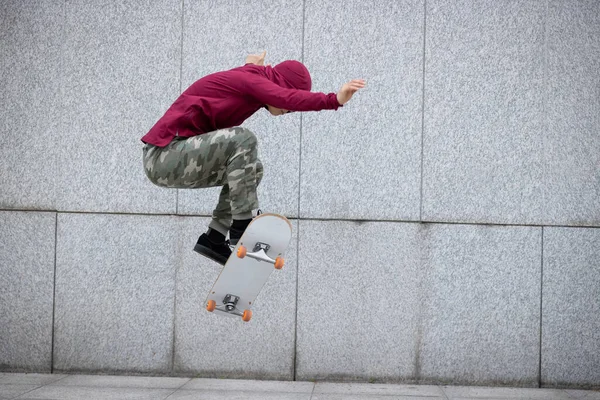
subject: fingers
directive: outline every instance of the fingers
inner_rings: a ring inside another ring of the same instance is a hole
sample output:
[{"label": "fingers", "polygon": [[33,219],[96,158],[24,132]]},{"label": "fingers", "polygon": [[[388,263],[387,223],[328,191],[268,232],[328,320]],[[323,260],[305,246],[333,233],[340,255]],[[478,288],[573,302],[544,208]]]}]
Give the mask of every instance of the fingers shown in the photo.
[{"label": "fingers", "polygon": [[348,83],[350,87],[354,88],[358,89],[357,90],[365,87],[366,83],[364,80],[360,79],[355,79],[348,82]]},{"label": "fingers", "polygon": [[266,54],[266,49],[259,57],[259,65],[264,65],[265,58]]},{"label": "fingers", "polygon": [[252,54],[247,56],[245,62],[247,63],[251,63],[257,65],[264,65],[264,61],[266,54],[266,50],[259,54]]},{"label": "fingers", "polygon": [[364,80],[357,79],[353,80],[352,80],[344,85],[344,89],[349,91],[352,94],[365,87],[366,84]]},{"label": "fingers", "polygon": [[365,87],[366,84],[364,80],[359,79],[355,79],[350,81],[344,85],[346,89],[351,91],[353,93]]},{"label": "fingers", "polygon": [[352,97],[354,93],[366,86],[366,82],[362,79],[354,79],[344,84],[338,93],[337,98],[340,105],[343,105],[349,101]]}]

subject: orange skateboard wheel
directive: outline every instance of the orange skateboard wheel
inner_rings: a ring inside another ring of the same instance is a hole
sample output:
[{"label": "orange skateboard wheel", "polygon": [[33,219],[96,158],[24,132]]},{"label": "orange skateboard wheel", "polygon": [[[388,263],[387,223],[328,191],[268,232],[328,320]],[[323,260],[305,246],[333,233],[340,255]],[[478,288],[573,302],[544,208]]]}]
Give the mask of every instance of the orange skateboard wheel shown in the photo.
[{"label": "orange skateboard wheel", "polygon": [[240,246],[237,251],[237,256],[240,258],[244,258],[246,255],[247,254],[247,250],[245,246]]},{"label": "orange skateboard wheel", "polygon": [[274,264],[276,269],[282,269],[284,265],[284,259],[281,257],[277,257]]},{"label": "orange skateboard wheel", "polygon": [[244,310],[243,317],[242,315],[242,320],[246,322],[250,321],[252,317],[252,311],[250,310]]},{"label": "orange skateboard wheel", "polygon": [[207,304],[206,308],[209,312],[213,312],[216,306],[216,302],[213,300],[209,300]]}]

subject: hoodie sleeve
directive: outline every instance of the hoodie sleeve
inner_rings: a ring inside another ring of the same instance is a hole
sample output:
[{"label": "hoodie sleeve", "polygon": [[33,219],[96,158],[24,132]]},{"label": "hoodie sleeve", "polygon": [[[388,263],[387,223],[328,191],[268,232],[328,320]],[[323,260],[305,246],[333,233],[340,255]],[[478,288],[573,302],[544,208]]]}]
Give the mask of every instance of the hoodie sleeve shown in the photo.
[{"label": "hoodie sleeve", "polygon": [[251,76],[246,79],[243,89],[245,94],[256,100],[259,103],[291,111],[319,111],[327,109],[337,110],[341,106],[338,101],[336,93],[331,93],[327,94],[293,89],[284,88],[261,76]]}]

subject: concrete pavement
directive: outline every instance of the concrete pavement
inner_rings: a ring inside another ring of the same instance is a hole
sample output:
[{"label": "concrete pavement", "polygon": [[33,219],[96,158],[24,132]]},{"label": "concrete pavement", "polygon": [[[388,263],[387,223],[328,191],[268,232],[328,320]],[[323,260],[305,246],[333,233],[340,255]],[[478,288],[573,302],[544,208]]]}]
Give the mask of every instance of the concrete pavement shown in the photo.
[{"label": "concrete pavement", "polygon": [[508,388],[420,385],[407,385],[385,384],[269,381],[190,378],[88,375],[0,373],[0,399],[75,400],[183,400],[242,400],[369,400],[472,400],[476,399],[497,400],[501,399],[580,400],[600,400],[600,391],[522,388]]}]

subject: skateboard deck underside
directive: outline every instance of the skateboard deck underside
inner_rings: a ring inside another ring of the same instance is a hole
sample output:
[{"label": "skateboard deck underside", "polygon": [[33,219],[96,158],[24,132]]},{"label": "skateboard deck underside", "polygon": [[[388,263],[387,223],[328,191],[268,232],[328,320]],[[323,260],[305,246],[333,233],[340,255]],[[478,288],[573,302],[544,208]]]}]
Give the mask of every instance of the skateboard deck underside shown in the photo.
[{"label": "skateboard deck underside", "polygon": [[[252,221],[235,247],[230,257],[210,291],[206,301],[214,300],[216,304],[215,313],[232,316],[241,316],[244,310],[250,310],[256,298],[275,268],[272,263],[254,259],[248,256],[240,259],[237,255],[237,251],[240,246],[246,247],[248,253],[254,252],[257,242],[270,246],[265,252],[267,256],[273,259],[283,256],[289,244],[291,237],[291,225],[285,217],[275,214],[261,214]],[[238,299],[234,311],[226,311],[224,301],[227,295],[231,295]]]}]

